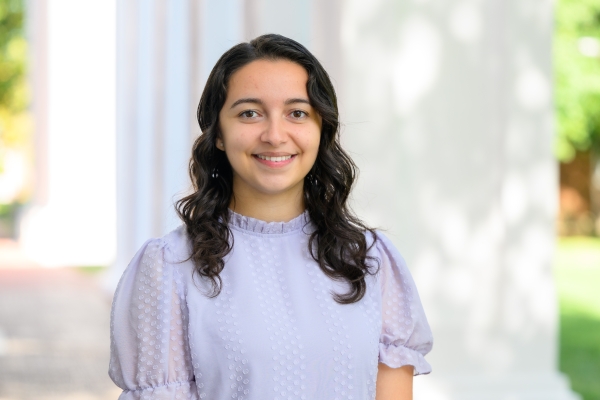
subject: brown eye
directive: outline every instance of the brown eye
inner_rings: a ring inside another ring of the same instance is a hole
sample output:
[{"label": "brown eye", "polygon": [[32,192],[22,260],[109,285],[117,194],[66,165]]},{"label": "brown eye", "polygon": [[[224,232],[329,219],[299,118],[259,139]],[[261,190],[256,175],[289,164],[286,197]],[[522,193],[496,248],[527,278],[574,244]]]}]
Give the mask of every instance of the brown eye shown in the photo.
[{"label": "brown eye", "polygon": [[307,116],[307,113],[301,110],[294,110],[293,112],[292,110],[291,116],[294,118],[299,119],[304,117]]},{"label": "brown eye", "polygon": [[254,117],[258,116],[258,113],[256,111],[252,110],[246,110],[241,113],[240,116],[244,118],[254,118]]}]

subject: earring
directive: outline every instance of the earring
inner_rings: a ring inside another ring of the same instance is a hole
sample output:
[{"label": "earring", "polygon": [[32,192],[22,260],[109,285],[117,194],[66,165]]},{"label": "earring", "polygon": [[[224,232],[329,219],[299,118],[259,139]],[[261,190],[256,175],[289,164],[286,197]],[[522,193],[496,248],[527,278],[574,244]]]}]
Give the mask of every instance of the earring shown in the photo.
[{"label": "earring", "polygon": [[216,147],[220,149],[220,150],[224,150],[224,145],[223,141],[219,139],[218,141],[217,139]]},{"label": "earring", "polygon": [[215,179],[219,177],[218,168],[215,167],[212,172],[211,177]]}]

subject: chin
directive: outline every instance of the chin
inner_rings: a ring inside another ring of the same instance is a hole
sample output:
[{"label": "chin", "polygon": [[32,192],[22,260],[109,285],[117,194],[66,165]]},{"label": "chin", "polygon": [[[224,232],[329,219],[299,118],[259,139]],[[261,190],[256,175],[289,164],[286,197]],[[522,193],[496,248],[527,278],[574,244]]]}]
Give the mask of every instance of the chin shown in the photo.
[{"label": "chin", "polygon": [[267,195],[279,195],[297,190],[299,184],[301,185],[302,183],[294,183],[286,182],[276,183],[270,182],[272,183],[266,183],[260,184],[255,187],[257,191]]},{"label": "chin", "polygon": [[280,195],[293,190],[293,187],[276,187],[270,186],[272,187],[265,187],[257,188],[260,192],[266,195],[271,195],[275,196],[276,195]]}]

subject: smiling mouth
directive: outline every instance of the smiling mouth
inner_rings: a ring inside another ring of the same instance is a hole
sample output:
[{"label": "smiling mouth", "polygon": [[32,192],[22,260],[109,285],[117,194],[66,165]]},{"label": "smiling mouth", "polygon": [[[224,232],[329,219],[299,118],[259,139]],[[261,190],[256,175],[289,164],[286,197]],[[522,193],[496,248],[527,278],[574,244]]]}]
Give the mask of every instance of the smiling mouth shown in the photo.
[{"label": "smiling mouth", "polygon": [[281,162],[286,161],[290,159],[296,155],[290,155],[274,157],[267,156],[261,155],[255,155],[255,157],[256,157],[263,160],[273,162]]}]

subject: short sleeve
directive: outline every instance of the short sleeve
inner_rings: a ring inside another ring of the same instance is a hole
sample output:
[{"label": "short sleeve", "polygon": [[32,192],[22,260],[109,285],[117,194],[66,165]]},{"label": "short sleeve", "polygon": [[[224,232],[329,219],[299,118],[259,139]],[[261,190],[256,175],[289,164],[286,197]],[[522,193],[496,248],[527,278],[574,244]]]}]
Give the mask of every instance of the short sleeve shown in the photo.
[{"label": "short sleeve", "polygon": [[380,266],[378,277],[382,293],[382,328],[379,347],[379,361],[393,368],[398,368],[405,365],[414,365],[414,375],[431,373],[431,367],[424,357],[432,349],[433,341],[432,333],[426,318],[415,284],[403,258],[393,245],[389,239],[379,232],[377,232],[378,239],[376,243],[376,249],[379,254]]},{"label": "short sleeve", "polygon": [[184,296],[183,284],[176,266],[166,263],[164,255],[166,244],[162,239],[152,239],[144,244],[132,260],[124,272],[117,287],[113,301],[111,315],[111,353],[109,369],[109,376],[123,391],[118,400],[137,400],[198,399],[191,362],[187,331],[188,314]]}]

